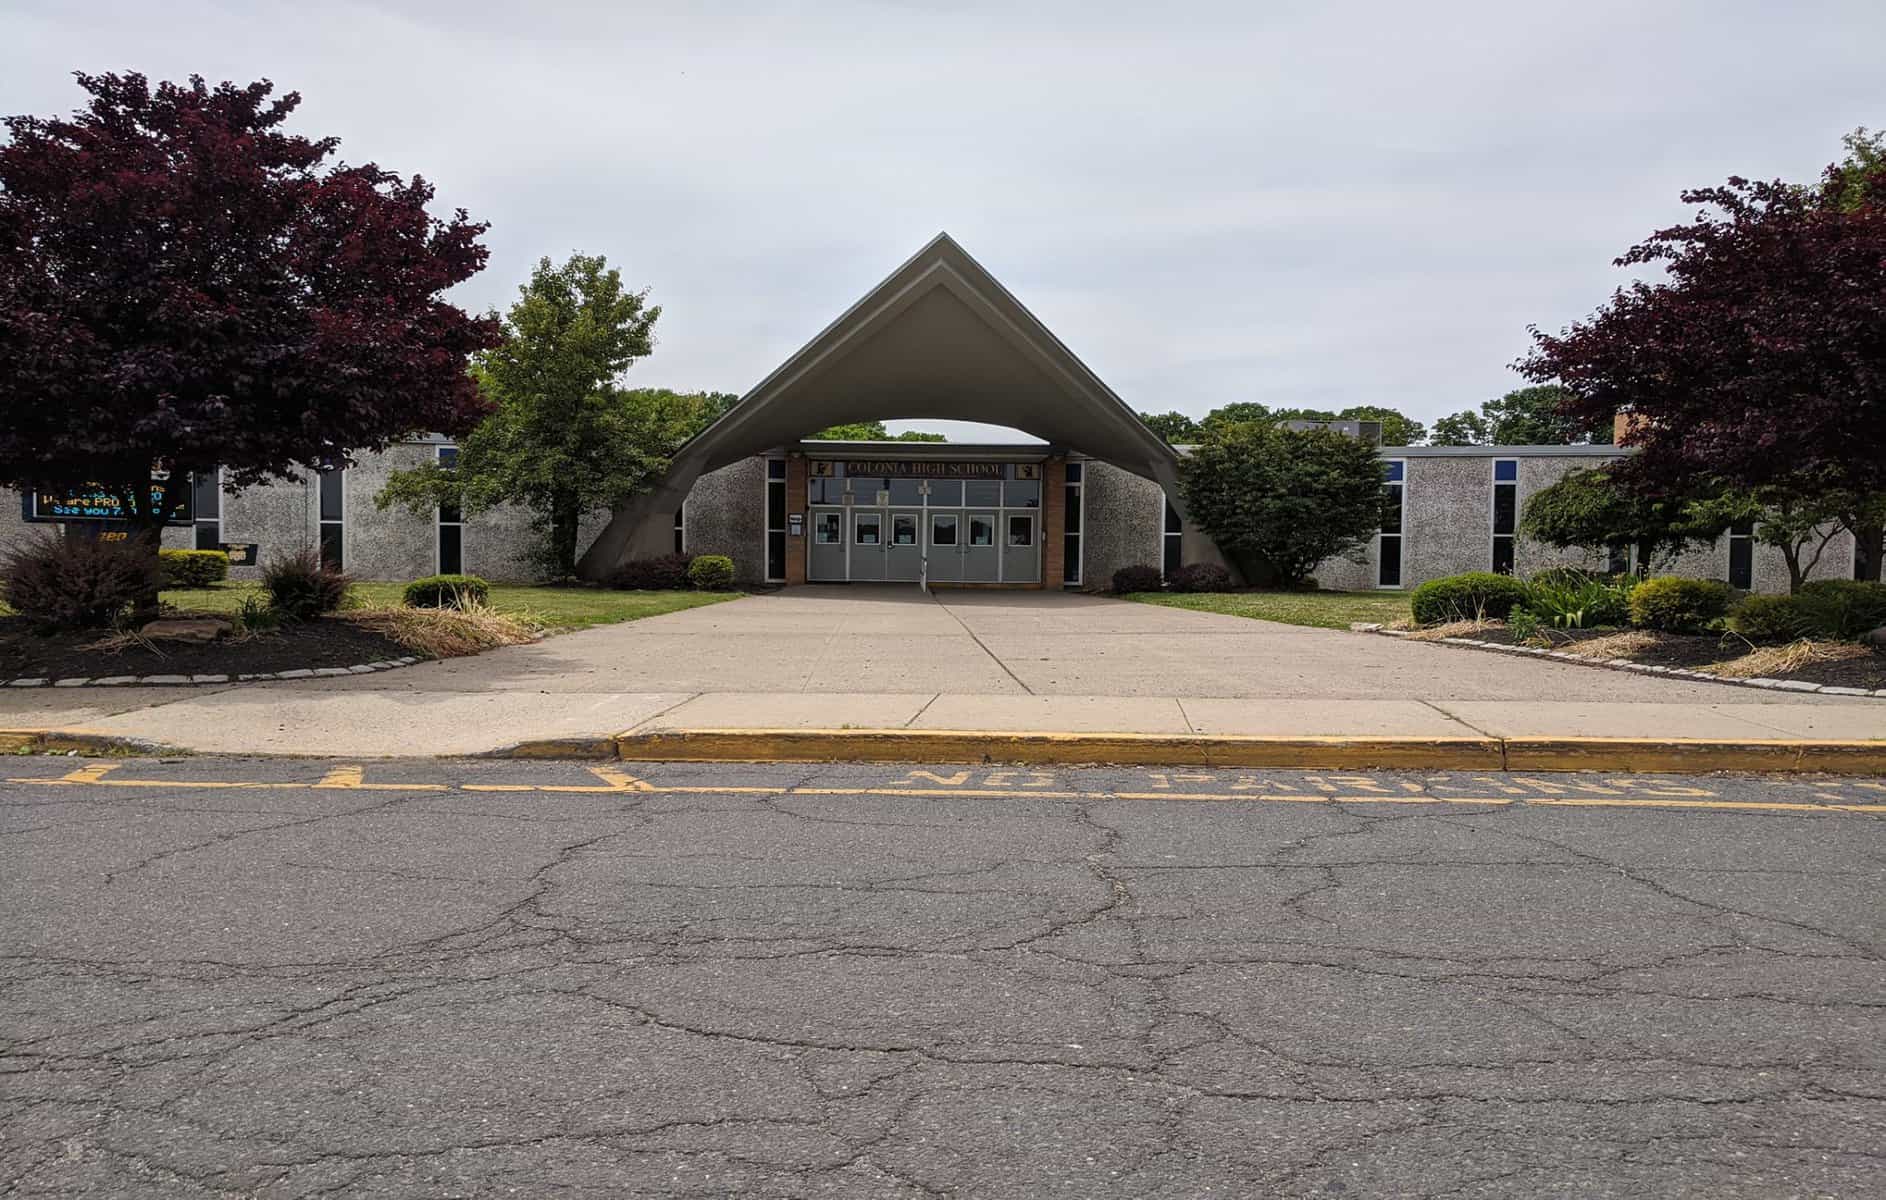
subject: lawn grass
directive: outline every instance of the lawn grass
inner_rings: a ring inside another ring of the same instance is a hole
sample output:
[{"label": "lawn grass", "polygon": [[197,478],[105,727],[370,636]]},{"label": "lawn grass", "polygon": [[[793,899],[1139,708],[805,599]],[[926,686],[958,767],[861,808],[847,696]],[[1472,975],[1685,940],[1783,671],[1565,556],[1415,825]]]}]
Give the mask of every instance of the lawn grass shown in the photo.
[{"label": "lawn grass", "polygon": [[[552,632],[563,632],[655,616],[736,598],[740,594],[687,591],[627,591],[569,586],[493,584],[490,590],[490,605],[500,613],[525,615]],[[200,589],[165,590],[161,600],[182,610],[234,613],[245,597],[259,591],[259,585],[249,581],[231,581]],[[361,605],[393,608],[402,604],[403,582],[357,582],[351,591]]]},{"label": "lawn grass", "polygon": [[1408,591],[1343,592],[1339,591],[1277,592],[1256,591],[1223,593],[1132,593],[1125,598],[1137,602],[1260,619],[1289,624],[1344,629],[1354,622],[1390,623],[1410,616]]}]

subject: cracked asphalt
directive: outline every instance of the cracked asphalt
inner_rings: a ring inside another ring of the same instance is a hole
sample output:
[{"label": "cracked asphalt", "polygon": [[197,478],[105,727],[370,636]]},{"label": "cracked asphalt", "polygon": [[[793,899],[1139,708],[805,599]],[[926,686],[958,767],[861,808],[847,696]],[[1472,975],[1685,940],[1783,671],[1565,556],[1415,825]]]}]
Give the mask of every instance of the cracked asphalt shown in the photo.
[{"label": "cracked asphalt", "polygon": [[1886,832],[1882,781],[1237,773],[820,766],[255,761],[10,759],[0,786],[0,1195],[96,1197],[719,1196],[759,1197],[1878,1196],[1886,1175]]}]

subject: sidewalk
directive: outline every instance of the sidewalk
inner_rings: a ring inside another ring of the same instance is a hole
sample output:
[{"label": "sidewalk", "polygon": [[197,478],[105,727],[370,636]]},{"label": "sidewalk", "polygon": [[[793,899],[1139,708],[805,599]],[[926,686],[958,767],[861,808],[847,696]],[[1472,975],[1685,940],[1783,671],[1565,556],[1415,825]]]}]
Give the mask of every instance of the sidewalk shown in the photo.
[{"label": "sidewalk", "polygon": [[[1656,769],[1658,747],[1683,746],[1682,769],[1767,769],[1804,744],[1842,744],[1845,768],[1886,773],[1886,706],[1874,701],[1717,703],[1300,699],[920,693],[452,692],[385,687],[333,690],[274,683],[226,689],[95,689],[69,694],[0,694],[0,729],[64,739],[111,739],[204,753],[358,758],[497,754],[646,757],[1053,761],[1225,762],[1233,754],[1242,765],[1417,766],[1498,769],[1514,744],[1577,743],[1586,749],[1553,762],[1601,769]],[[1701,746],[1759,749],[1752,758],[1697,758]],[[1592,759],[1606,745],[1633,756]]]}]

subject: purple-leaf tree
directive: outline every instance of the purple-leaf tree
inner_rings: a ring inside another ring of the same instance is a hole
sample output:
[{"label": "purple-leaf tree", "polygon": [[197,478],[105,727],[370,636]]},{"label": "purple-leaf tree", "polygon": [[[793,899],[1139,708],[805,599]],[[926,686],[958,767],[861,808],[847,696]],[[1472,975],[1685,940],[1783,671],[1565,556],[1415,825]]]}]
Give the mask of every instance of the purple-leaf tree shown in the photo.
[{"label": "purple-leaf tree", "polygon": [[[377,450],[415,431],[464,432],[487,411],[466,366],[470,355],[497,343],[497,321],[469,315],[442,295],[483,268],[485,224],[430,216],[431,185],[369,165],[331,163],[338,141],[290,135],[283,127],[300,101],[294,92],[272,99],[272,84],[151,84],[140,74],[76,76],[91,101],[69,118],[10,117],[0,155],[0,484],[21,488],[99,485],[118,498],[137,541],[154,554],[161,529],[187,502],[190,474],[221,466],[232,486],[343,462],[355,451]],[[153,472],[167,472],[168,484],[152,487]]]}]

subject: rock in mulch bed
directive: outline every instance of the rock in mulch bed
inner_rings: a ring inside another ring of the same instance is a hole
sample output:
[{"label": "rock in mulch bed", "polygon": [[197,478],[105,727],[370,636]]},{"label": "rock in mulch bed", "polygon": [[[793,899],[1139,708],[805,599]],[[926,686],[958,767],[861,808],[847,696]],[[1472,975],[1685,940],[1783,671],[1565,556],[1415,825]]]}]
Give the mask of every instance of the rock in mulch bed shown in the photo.
[{"label": "rock in mulch bed", "polygon": [[162,640],[147,644],[111,638],[100,632],[40,634],[20,617],[0,617],[0,686],[31,686],[18,681],[42,681],[49,686],[76,681],[127,683],[157,679],[165,683],[219,682],[236,680],[245,675],[269,675],[285,672],[342,671],[371,664],[377,669],[418,661],[412,652],[393,640],[344,619],[324,618],[240,639],[224,637],[205,642]]},{"label": "rock in mulch bed", "polygon": [[[1752,647],[1740,638],[1601,629],[1595,630],[1551,630],[1544,633],[1552,650],[1584,658],[1596,665],[1610,665],[1618,661],[1702,673],[1725,682],[1746,683],[1761,679],[1764,685],[1786,682],[1871,693],[1886,688],[1886,651],[1842,643],[1817,643],[1813,651],[1800,647]],[[1514,648],[1520,644],[1507,628],[1493,627],[1467,635],[1475,640]]]}]

